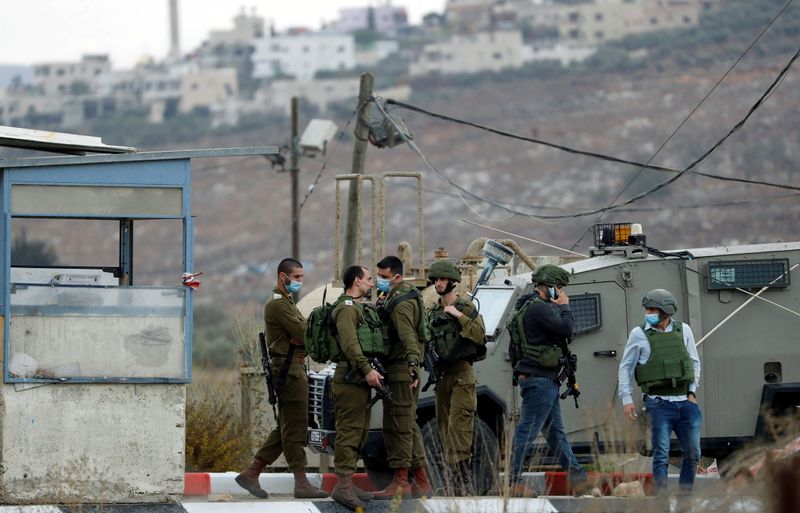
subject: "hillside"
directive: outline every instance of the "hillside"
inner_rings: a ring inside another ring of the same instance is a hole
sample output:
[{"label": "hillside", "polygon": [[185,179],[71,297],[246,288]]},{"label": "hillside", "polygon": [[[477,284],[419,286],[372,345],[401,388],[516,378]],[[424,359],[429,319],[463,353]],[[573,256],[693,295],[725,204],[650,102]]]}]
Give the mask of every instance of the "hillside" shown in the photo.
[{"label": "hillside", "polygon": [[[693,40],[671,47],[648,40],[623,42],[606,51],[634,51],[649,43],[646,60],[618,71],[594,68],[557,71],[537,68],[506,74],[442,79],[434,76],[415,83],[411,103],[429,110],[572,147],[638,161],[648,161],[761,30],[759,18],[743,28],[735,23],[724,41],[702,43],[703,52],[690,52],[700,44]],[[204,159],[193,163],[193,208],[196,219],[196,270],[206,272],[197,300],[205,309],[201,318],[216,327],[234,317],[256,315],[274,283],[274,264],[290,252],[289,174],[275,172],[263,158]],[[574,155],[398,109],[424,153],[441,172],[470,191],[491,200],[539,214],[567,214],[608,206],[638,172],[635,168]],[[650,245],[663,249],[800,239],[800,202],[795,191],[683,175],[676,183],[623,209],[610,212],[603,222],[642,222]],[[582,237],[598,216],[546,221],[510,213],[470,198],[461,198],[407,147],[368,149],[366,170],[375,176],[385,171],[422,171],[425,175],[425,238],[427,259],[440,245],[459,257],[474,237],[503,237],[460,221],[470,219],[562,247],[586,250],[592,237]],[[796,25],[800,25],[800,9],[792,7],[655,156],[653,163],[681,169],[706,151],[744,116],[797,49]],[[750,121],[697,169],[705,173],[799,185],[800,132],[796,113],[800,110],[800,70],[796,65]],[[302,212],[302,258],[307,265],[305,292],[333,276],[334,174],[349,172],[353,141],[351,123],[343,140],[332,145],[322,177]],[[171,140],[163,134],[141,148],[285,145],[289,132],[287,119],[250,120],[250,127],[227,134],[208,130],[202,138]],[[28,230],[28,238],[49,240],[63,261],[96,261],[98,254],[114,255],[114,227],[107,228],[103,238],[57,237],[60,228],[51,223],[40,231]],[[416,209],[414,192],[398,183],[390,188],[387,217],[387,248],[392,252],[401,240],[416,241]],[[179,256],[143,252],[140,269],[151,283],[176,283],[180,269]],[[621,196],[623,201],[673,175],[644,170]],[[301,192],[306,190],[322,167],[321,161],[307,158],[301,161]],[[174,235],[176,226],[165,231],[152,228],[136,232],[156,245]],[[555,254],[555,250],[520,242],[530,255]],[[766,16],[784,2],[764,1]],[[132,144],[128,142],[95,132],[111,144]],[[120,118],[114,134],[122,135],[128,127]],[[675,57],[688,53],[697,57],[691,61]],[[340,117],[336,122],[343,127],[348,117]]]}]

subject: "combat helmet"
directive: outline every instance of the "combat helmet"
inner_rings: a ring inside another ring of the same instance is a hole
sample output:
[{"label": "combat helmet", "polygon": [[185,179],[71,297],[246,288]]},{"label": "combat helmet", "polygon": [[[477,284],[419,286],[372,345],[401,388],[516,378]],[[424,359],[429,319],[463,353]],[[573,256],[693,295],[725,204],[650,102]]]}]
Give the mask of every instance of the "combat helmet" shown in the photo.
[{"label": "combat helmet", "polygon": [[428,275],[431,282],[437,278],[444,278],[453,280],[455,282],[461,282],[461,275],[456,266],[451,260],[441,259],[432,263]]},{"label": "combat helmet", "polygon": [[677,302],[673,294],[665,289],[654,289],[645,294],[642,300],[642,306],[646,308],[656,308],[661,310],[668,315],[673,315],[677,310]]},{"label": "combat helmet", "polygon": [[532,274],[531,278],[534,283],[552,286],[556,286],[561,287],[566,286],[569,282],[569,273],[565,270],[555,265],[547,264],[537,268]]}]

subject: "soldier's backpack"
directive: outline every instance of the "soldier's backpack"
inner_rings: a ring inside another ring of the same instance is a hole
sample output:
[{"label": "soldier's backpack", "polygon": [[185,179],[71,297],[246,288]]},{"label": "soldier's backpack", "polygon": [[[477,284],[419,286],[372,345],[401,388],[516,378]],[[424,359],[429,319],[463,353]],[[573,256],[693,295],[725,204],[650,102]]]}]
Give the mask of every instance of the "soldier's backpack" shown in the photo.
[{"label": "soldier's backpack", "polygon": [[431,340],[431,334],[428,326],[427,311],[423,302],[421,293],[415,288],[396,297],[387,305],[380,309],[381,320],[388,326],[390,322],[389,320],[392,312],[397,305],[406,300],[413,299],[417,301],[418,308],[420,312],[419,321],[417,327],[416,326],[420,344],[424,344]]},{"label": "soldier's backpack", "polygon": [[319,363],[325,363],[329,361],[339,353],[339,347],[333,328],[331,315],[336,303],[327,303],[323,298],[323,304],[313,309],[307,320],[307,325],[304,339],[305,347],[312,360]]}]

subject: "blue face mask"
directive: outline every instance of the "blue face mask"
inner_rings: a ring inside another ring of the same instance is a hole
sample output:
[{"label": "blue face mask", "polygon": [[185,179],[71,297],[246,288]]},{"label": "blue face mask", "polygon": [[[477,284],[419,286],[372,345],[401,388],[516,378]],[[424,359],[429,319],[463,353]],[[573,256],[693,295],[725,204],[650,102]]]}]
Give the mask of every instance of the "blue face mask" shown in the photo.
[{"label": "blue face mask", "polygon": [[376,288],[380,291],[386,293],[390,292],[391,288],[392,288],[391,284],[391,280],[379,277],[378,276],[376,283]]},{"label": "blue face mask", "polygon": [[289,293],[294,294],[299,292],[302,286],[302,282],[292,280],[290,283],[286,285],[286,288]]},{"label": "blue face mask", "polygon": [[651,326],[655,326],[660,323],[661,320],[659,314],[646,314],[645,317],[645,322]]}]

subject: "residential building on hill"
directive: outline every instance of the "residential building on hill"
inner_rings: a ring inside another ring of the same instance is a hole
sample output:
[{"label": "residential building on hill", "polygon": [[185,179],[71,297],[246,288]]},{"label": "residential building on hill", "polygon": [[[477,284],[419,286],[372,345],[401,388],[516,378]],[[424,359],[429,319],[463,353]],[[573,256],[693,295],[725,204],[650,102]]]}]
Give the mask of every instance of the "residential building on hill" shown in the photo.
[{"label": "residential building on hill", "polygon": [[318,71],[339,71],[352,69],[356,66],[354,37],[349,34],[317,33],[299,33],[288,35],[269,35],[255,42],[255,51],[253,55],[253,77],[267,79],[291,76],[299,80],[312,80]]}]

